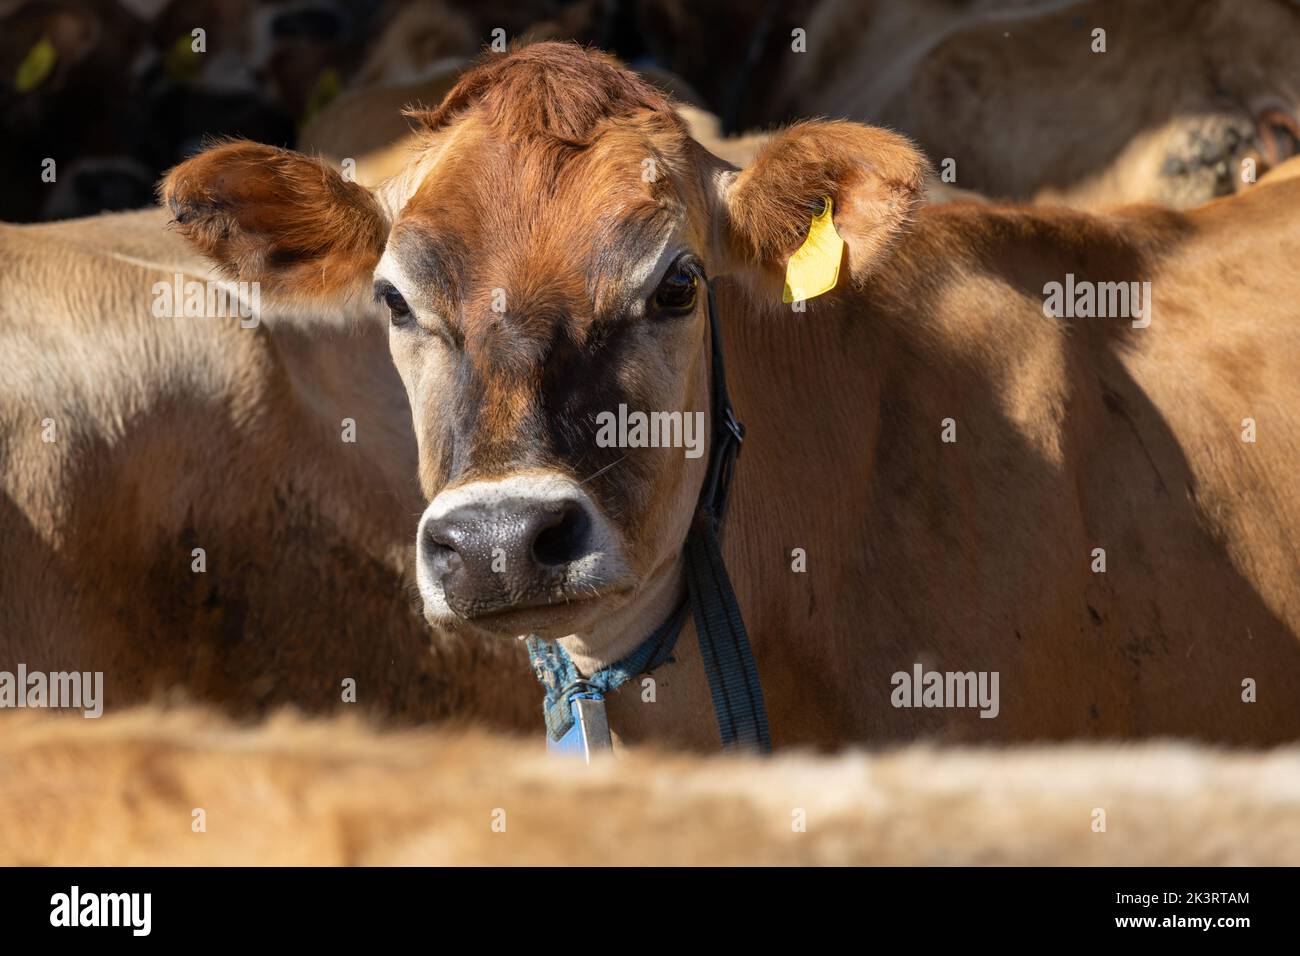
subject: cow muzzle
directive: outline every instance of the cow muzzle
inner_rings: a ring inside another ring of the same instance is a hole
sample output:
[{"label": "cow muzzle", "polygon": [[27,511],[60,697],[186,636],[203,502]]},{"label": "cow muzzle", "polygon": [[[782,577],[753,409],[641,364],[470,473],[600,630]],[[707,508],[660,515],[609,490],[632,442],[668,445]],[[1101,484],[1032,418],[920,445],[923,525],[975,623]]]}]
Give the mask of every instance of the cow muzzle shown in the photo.
[{"label": "cow muzzle", "polygon": [[559,475],[517,475],[503,480],[476,482],[445,491],[432,501],[421,520],[418,536],[418,575],[427,620],[436,625],[449,623],[448,617],[479,622],[495,630],[521,628],[518,633],[544,626],[549,618],[566,617],[571,605],[588,602],[631,586],[615,533],[579,485]]}]

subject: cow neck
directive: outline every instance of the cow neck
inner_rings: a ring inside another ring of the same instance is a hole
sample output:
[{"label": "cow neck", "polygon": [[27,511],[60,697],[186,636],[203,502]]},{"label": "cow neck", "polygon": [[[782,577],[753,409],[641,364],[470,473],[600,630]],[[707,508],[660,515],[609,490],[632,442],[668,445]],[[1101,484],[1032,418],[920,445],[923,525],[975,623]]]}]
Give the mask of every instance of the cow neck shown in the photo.
[{"label": "cow neck", "polygon": [[[669,661],[689,610],[693,617],[723,749],[745,749],[767,754],[771,748],[762,689],[739,607],[722,557],[720,540],[735,463],[744,435],[744,426],[737,420],[729,398],[713,282],[705,278],[711,348],[711,444],[709,465],[683,552],[686,592],[668,617],[631,654],[585,677],[561,645],[531,634],[527,639],[530,660],[544,690],[543,713],[551,749],[589,751],[587,728],[578,725],[576,701],[600,704],[603,713],[603,697],[636,675],[646,673]],[[601,739],[609,746],[607,729]]]}]

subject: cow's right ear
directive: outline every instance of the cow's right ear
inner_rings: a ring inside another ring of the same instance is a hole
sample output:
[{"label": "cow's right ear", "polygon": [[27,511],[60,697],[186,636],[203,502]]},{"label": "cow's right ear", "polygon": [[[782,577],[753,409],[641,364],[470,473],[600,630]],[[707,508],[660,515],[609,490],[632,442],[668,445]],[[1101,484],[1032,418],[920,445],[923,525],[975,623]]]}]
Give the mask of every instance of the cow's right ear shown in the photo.
[{"label": "cow's right ear", "polygon": [[205,151],[170,170],[159,188],[160,199],[171,211],[180,234],[233,279],[259,283],[263,292],[285,303],[336,305],[362,292],[369,294],[373,271],[383,251],[389,226],[375,196],[321,161],[290,151],[245,141],[233,141]]},{"label": "cow's right ear", "polygon": [[819,283],[808,298],[862,284],[888,255],[921,200],[927,169],[926,161],[907,139],[885,130],[843,121],[806,121],[773,136],[750,165],[723,184],[722,201],[728,259],[761,301],[789,301],[794,279],[793,257],[803,277]]}]

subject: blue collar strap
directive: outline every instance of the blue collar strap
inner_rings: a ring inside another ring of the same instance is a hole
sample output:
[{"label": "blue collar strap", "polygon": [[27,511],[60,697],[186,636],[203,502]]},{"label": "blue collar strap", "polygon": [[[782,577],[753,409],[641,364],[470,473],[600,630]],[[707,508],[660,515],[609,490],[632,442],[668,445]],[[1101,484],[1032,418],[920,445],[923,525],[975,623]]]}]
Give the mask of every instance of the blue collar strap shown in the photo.
[{"label": "blue collar strap", "polygon": [[735,416],[728,395],[712,283],[706,280],[712,353],[712,413],[714,417],[709,468],[684,553],[688,598],[629,656],[584,678],[562,647],[532,635],[526,640],[531,661],[545,692],[543,708],[549,739],[553,747],[574,731],[575,697],[603,702],[603,697],[631,678],[672,660],[671,653],[684,623],[687,606],[692,612],[723,748],[770,753],[771,747],[762,689],[739,608],[721,555],[720,538],[735,463],[745,431]]},{"label": "blue collar strap", "polygon": [[570,657],[557,642],[544,640],[534,635],[527,638],[527,648],[534,671],[544,690],[543,710],[548,736],[553,743],[561,741],[573,726],[572,700],[580,693],[598,695],[602,698],[636,675],[648,672],[673,659],[671,655],[685,619],[686,604],[682,603],[666,621],[628,656],[584,678]]}]

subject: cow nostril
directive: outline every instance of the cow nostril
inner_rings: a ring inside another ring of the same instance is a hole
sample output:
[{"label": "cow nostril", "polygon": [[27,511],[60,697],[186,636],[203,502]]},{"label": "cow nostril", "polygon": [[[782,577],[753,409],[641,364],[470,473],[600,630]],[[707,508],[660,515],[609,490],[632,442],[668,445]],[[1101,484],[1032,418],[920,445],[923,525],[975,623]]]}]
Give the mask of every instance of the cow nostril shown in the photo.
[{"label": "cow nostril", "polygon": [[559,566],[571,563],[589,552],[590,520],[584,508],[578,502],[568,501],[538,533],[533,541],[532,554],[537,563],[544,566]]},{"label": "cow nostril", "polygon": [[444,533],[438,527],[430,527],[426,532],[424,539],[424,556],[439,573],[448,573],[459,567],[462,562],[461,556],[451,535]]}]

